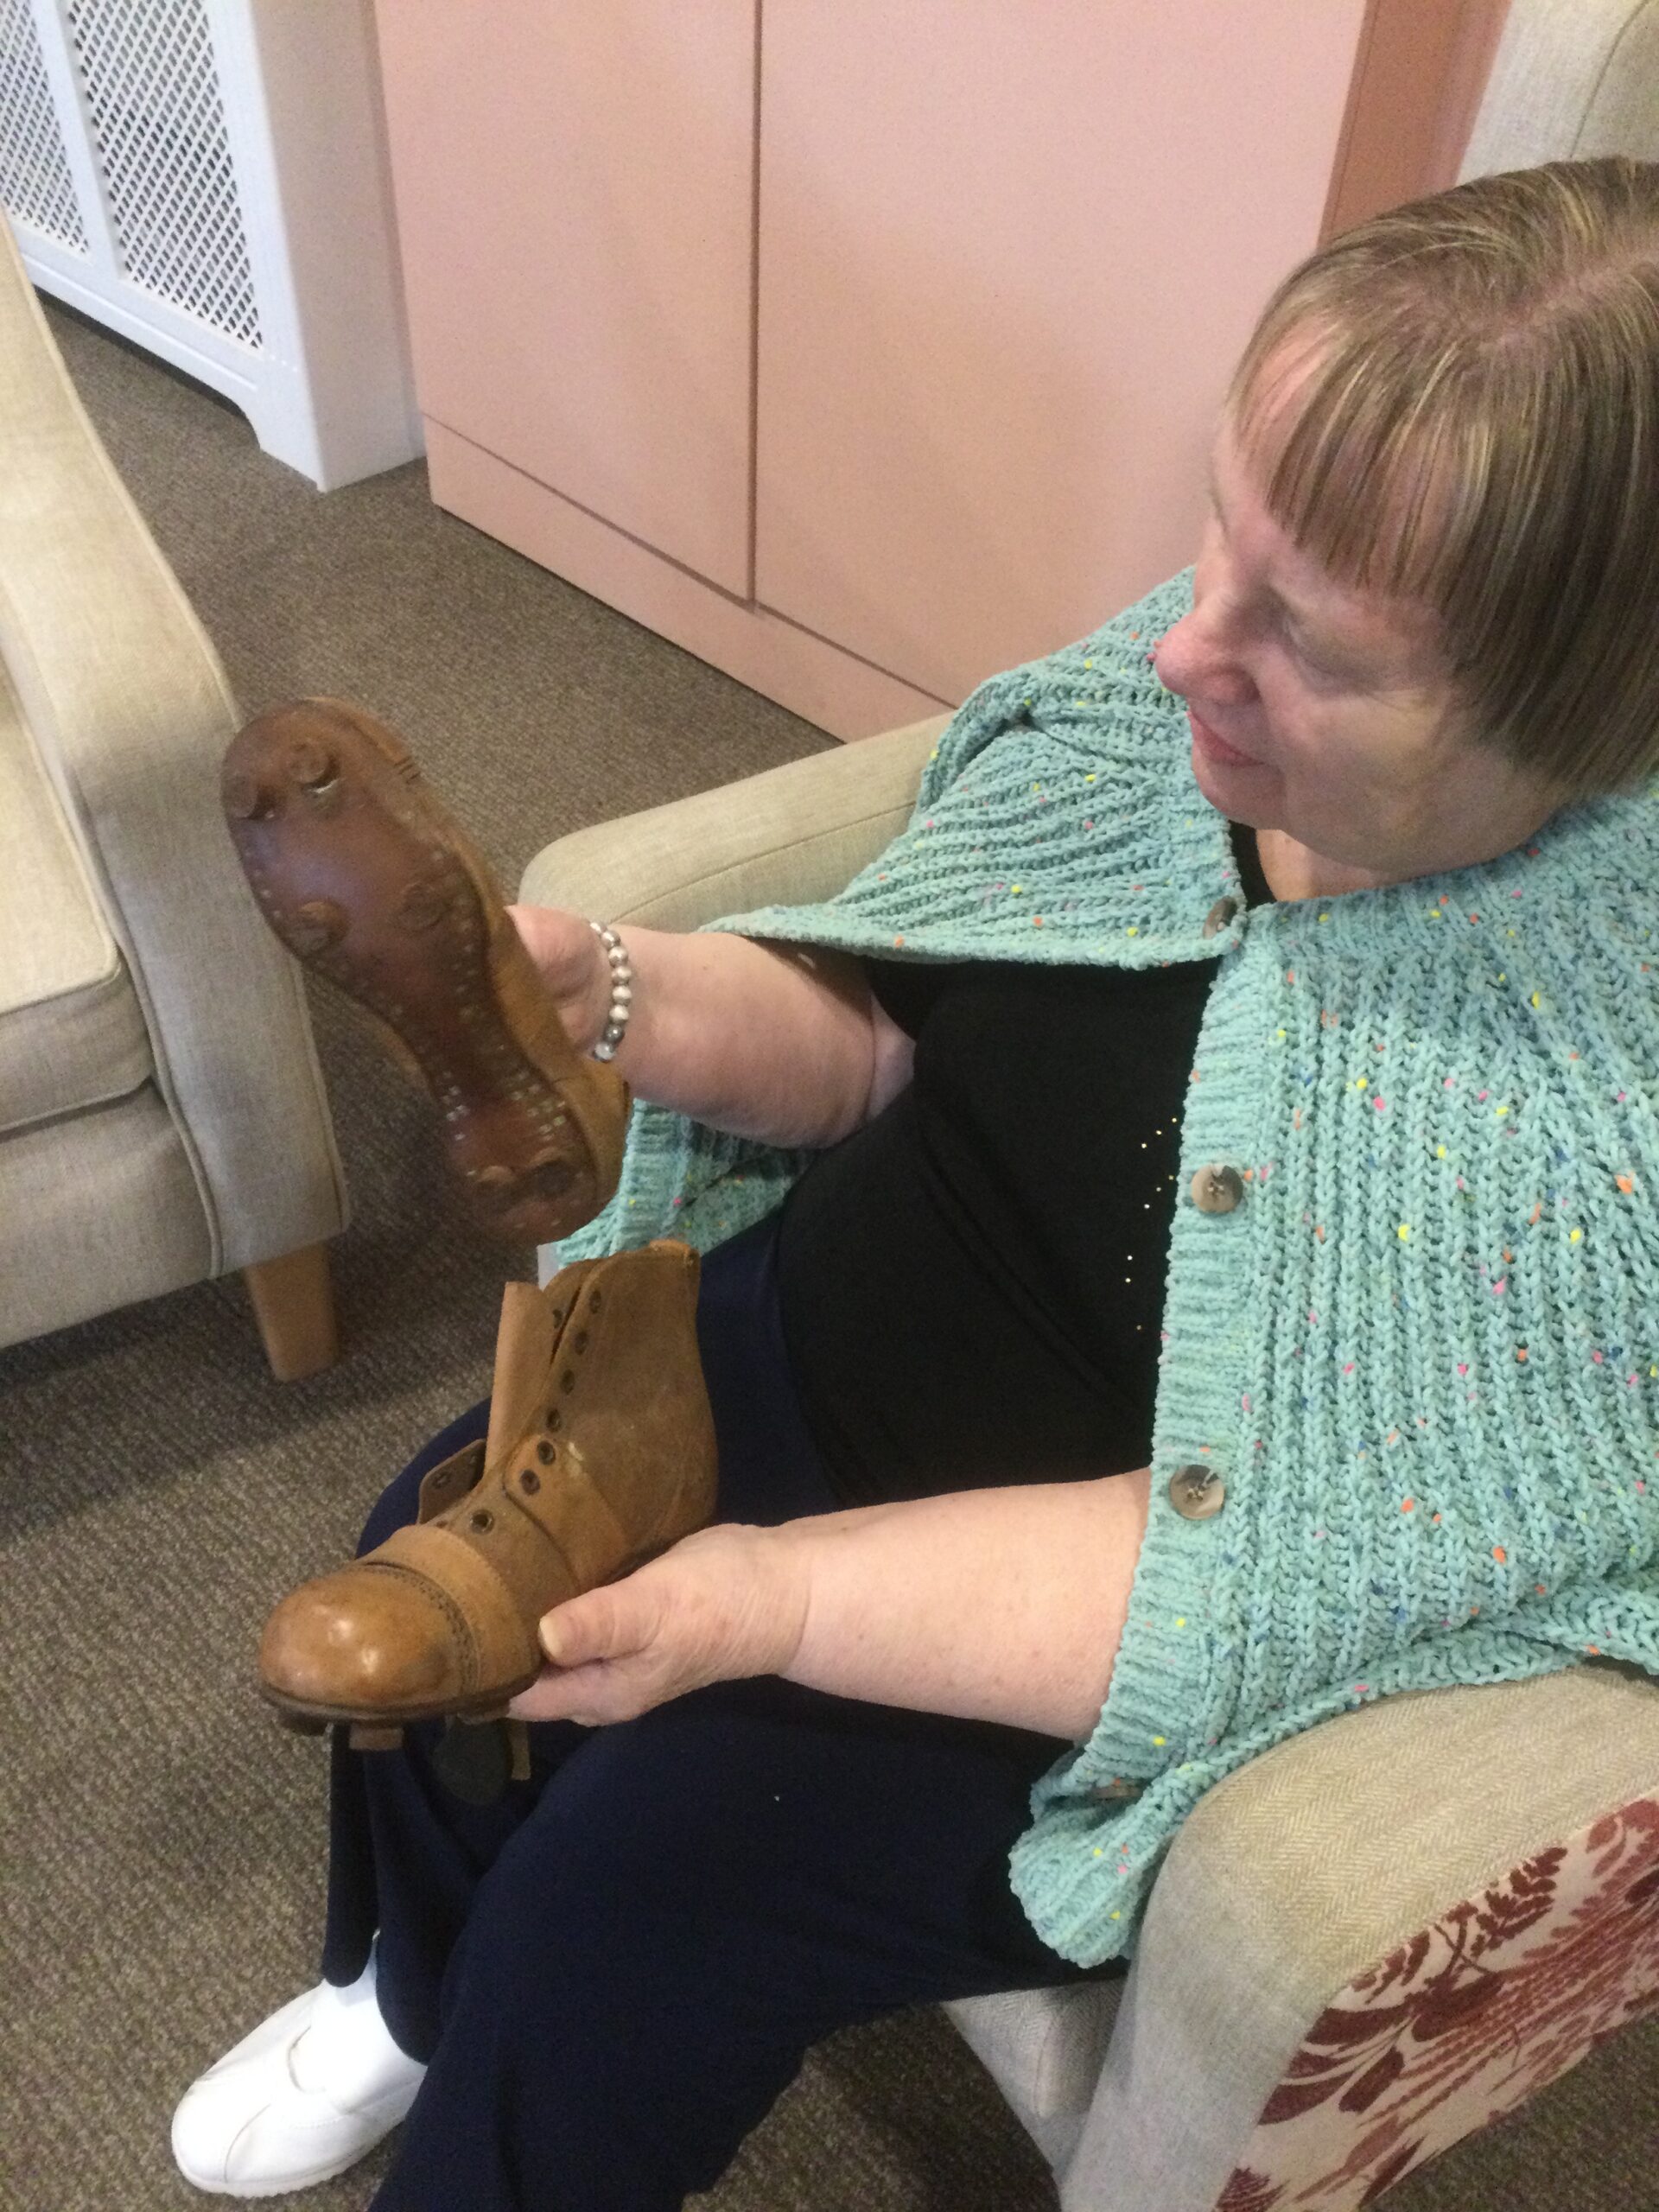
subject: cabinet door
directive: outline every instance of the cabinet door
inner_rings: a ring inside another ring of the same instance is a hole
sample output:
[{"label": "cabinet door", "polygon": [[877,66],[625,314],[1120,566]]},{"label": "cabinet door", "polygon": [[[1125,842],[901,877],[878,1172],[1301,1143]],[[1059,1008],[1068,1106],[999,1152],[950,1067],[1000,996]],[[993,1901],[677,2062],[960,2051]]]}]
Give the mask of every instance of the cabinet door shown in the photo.
[{"label": "cabinet door", "polygon": [[423,414],[732,593],[751,591],[753,247],[756,0],[379,0],[378,15],[418,396]]},{"label": "cabinet door", "polygon": [[1208,438],[1231,365],[1276,279],[1316,244],[1351,79],[1365,0],[766,0],[762,54],[756,594],[766,606],[937,696],[958,700],[978,677],[1079,635],[1192,556],[1203,513]]}]

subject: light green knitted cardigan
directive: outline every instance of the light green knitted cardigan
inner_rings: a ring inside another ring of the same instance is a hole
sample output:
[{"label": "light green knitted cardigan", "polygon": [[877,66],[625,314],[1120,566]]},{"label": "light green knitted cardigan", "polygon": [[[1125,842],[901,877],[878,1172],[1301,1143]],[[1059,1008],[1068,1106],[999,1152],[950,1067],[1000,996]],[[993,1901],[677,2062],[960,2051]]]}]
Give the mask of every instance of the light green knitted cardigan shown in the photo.
[{"label": "light green knitted cardigan", "polygon": [[[1015,1890],[1044,1940],[1084,1964],[1128,1950],[1160,1854],[1205,1789],[1267,1747],[1325,1717],[1389,1692],[1538,1675],[1597,1652],[1659,1671],[1659,785],[1560,812],[1530,843],[1487,864],[1371,891],[1244,910],[1224,823],[1196,787],[1182,708],[1153,675],[1148,648],[1191,602],[1182,575],[1080,645],[985,683],[958,713],[926,769],[911,825],[842,895],[823,905],[766,909],[713,926],[887,957],[1147,966],[1218,957],[1186,1097],[1156,1399],[1152,1513],[1110,1694],[1094,1733],[1040,1781],[1011,1866]],[[779,1154],[640,1107],[616,1199],[564,1252],[570,1257],[672,1234],[707,1247],[772,1209],[809,1155]],[[1225,1504],[1211,1520],[1184,1519],[1166,1493],[1175,1470],[1197,1463],[1225,1482]],[[1189,1185],[1206,1163],[1234,1165],[1245,1197],[1229,1214],[1198,1211]],[[1218,932],[1202,932],[1221,899],[1236,902]]]}]

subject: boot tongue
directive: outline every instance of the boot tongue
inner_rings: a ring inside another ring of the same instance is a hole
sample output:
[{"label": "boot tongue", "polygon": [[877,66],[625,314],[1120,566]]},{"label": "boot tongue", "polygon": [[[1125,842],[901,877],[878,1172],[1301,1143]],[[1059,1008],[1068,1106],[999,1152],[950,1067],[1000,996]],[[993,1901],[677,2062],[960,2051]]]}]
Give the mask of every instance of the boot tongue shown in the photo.
[{"label": "boot tongue", "polygon": [[486,1452],[486,1467],[494,1467],[500,1455],[511,1450],[531,1423],[546,1386],[553,1352],[563,1313],[535,1285],[514,1281],[505,1286],[498,1335]]}]

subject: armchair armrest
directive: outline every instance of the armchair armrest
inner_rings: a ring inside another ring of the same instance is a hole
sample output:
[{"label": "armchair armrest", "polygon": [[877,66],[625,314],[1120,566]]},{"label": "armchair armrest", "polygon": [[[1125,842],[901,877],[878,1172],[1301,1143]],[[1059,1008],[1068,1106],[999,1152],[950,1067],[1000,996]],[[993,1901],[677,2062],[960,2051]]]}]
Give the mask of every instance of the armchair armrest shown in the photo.
[{"label": "armchair armrest", "polygon": [[1211,1790],[1187,1820],[1158,1879],[1095,2094],[1061,2190],[1067,2212],[1124,2202],[1141,2212],[1209,2212],[1239,2170],[1319,2204],[1355,2205],[1382,2158],[1415,2142],[1418,2163],[1576,2063],[1599,2037],[1659,2002],[1659,1923],[1637,1907],[1659,1870],[1659,1686],[1631,1670],[1599,1663],[1516,1683],[1402,1694],[1357,1710],[1277,1746]]},{"label": "armchair armrest", "polygon": [[942,716],[798,760],[709,791],[569,834],[535,855],[524,874],[519,897],[524,903],[567,907],[601,918],[684,931],[715,918],[769,904],[822,900],[840,889],[903,828],[912,810],[921,770],[950,717]]},{"label": "armchair armrest", "polygon": [[297,969],[265,929],[244,881],[219,810],[218,766],[238,718],[216,656],[103,449],[70,384],[3,221],[0,219],[0,651],[29,734],[83,854],[99,903],[125,961],[149,1033],[156,1083],[188,1160],[207,1224],[211,1274],[222,1274],[325,1239],[344,1221],[344,1187]]}]

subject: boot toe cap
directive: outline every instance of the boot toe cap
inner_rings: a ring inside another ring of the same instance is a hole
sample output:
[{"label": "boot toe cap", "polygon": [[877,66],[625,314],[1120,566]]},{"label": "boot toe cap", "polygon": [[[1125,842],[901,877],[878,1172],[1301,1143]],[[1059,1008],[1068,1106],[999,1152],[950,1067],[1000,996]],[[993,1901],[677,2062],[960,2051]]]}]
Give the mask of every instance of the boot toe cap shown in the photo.
[{"label": "boot toe cap", "polygon": [[278,1605],[266,1624],[260,1652],[260,1675],[269,1691],[296,1706],[346,1713],[394,1714],[441,1705],[463,1688],[454,1621],[441,1594],[413,1576],[360,1563],[302,1585]]}]

